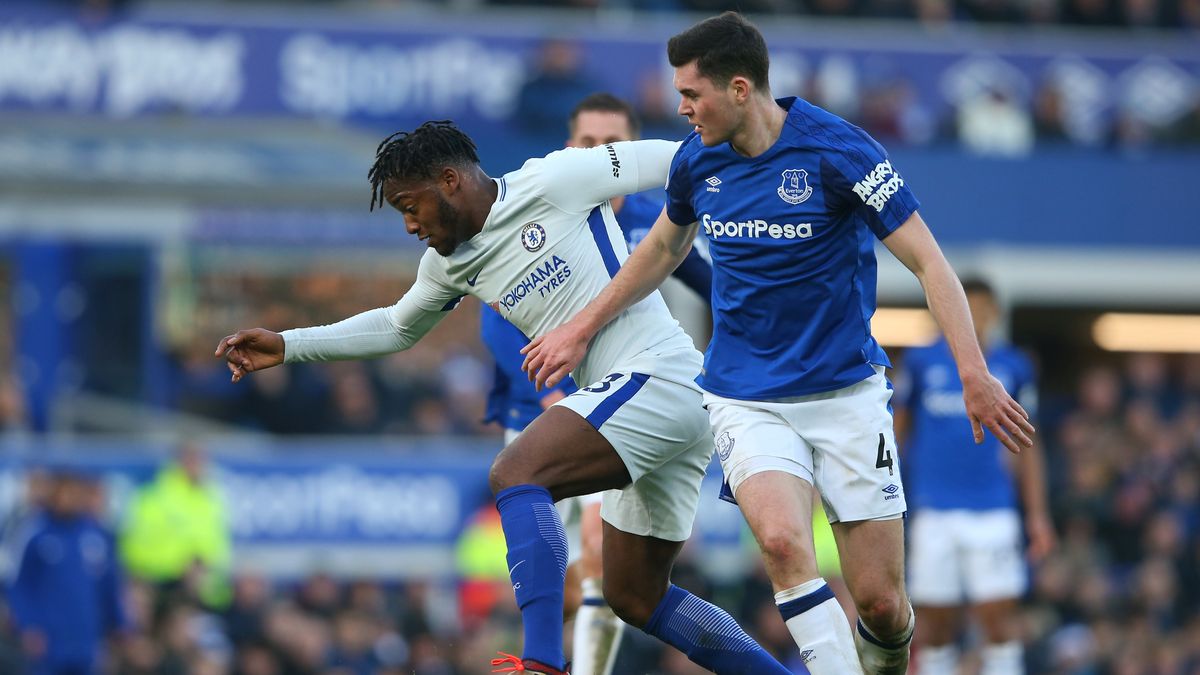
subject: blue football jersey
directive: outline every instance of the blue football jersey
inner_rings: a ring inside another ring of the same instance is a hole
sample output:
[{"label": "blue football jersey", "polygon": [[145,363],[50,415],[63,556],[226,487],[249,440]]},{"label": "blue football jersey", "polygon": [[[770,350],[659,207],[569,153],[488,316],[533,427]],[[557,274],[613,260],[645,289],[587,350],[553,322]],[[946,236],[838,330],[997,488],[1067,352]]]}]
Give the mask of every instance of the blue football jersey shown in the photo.
[{"label": "blue football jersey", "polygon": [[491,353],[495,361],[493,385],[489,392],[484,422],[497,422],[508,430],[521,431],[533,421],[543,410],[540,400],[552,391],[559,390],[566,394],[572,393],[576,387],[569,376],[555,387],[539,392],[521,369],[525,357],[519,352],[530,340],[517,328],[486,305],[482,305],[480,320],[482,341]]},{"label": "blue football jersey", "polygon": [[[906,494],[910,508],[957,509],[981,510],[1016,507],[1016,497],[1013,480],[1002,458],[1009,452],[990,431],[986,430],[984,443],[976,446],[963,399],[963,389],[948,343],[943,339],[930,346],[909,350],[905,355],[902,374],[897,378],[896,402],[909,411],[910,430],[902,453]],[[1031,362],[1012,346],[997,345],[988,350],[985,356],[990,371],[1032,416],[1036,414],[1036,384]]]},{"label": "blue football jersey", "polygon": [[870,321],[876,307],[876,263],[873,241],[887,237],[918,209],[918,202],[881,147],[861,129],[801,99],[787,98],[777,101],[788,113],[778,142],[758,157],[746,158],[736,153],[728,143],[706,148],[694,132],[684,142],[674,158],[667,187],[667,214],[674,223],[684,225],[699,221],[709,241],[713,270],[712,306],[715,326],[698,383],[706,390],[732,399],[763,400],[812,394],[846,387],[873,375],[872,364],[890,365],[885,353],[870,333]]}]

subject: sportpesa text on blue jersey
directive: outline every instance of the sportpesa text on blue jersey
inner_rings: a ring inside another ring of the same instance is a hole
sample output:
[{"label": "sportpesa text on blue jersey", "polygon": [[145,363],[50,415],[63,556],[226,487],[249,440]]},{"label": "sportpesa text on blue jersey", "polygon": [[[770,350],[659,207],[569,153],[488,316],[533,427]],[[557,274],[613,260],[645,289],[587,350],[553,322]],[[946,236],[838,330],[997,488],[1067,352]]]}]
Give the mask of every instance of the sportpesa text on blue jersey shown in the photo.
[{"label": "sportpesa text on blue jersey", "polygon": [[713,270],[713,334],[698,383],[708,391],[733,399],[764,400],[804,395],[840,389],[873,375],[872,364],[890,365],[887,356],[869,332],[876,305],[876,263],[873,240],[889,236],[918,209],[919,203],[888,159],[883,148],[859,128],[798,98],[783,98],[777,103],[788,112],[778,141],[758,158],[738,155],[727,143],[707,148],[693,132],[675,155],[668,182],[667,216],[679,226],[699,221],[709,241]]},{"label": "sportpesa text on blue jersey", "polygon": [[[909,411],[910,429],[903,453],[906,494],[911,508],[984,510],[1016,507],[1016,501],[1012,478],[1002,460],[1007,453],[993,434],[987,433],[982,447],[975,446],[971,424],[966,414],[961,381],[948,344],[943,339],[930,346],[909,350],[905,355],[902,375],[898,379],[896,401]],[[997,345],[988,349],[985,356],[989,370],[1032,416],[1036,414],[1036,387],[1032,366],[1026,357],[1010,345]]]}]

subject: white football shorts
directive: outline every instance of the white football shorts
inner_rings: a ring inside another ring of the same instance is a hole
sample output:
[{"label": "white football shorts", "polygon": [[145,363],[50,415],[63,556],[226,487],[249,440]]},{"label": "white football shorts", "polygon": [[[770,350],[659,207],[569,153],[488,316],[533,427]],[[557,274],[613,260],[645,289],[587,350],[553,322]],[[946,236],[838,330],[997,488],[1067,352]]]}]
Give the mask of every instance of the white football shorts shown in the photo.
[{"label": "white football shorts", "polygon": [[1020,518],[1013,509],[969,510],[964,509],[946,510],[919,509],[912,514],[909,525],[909,594],[913,604],[927,606],[956,606],[964,604],[975,604],[1022,597],[1026,589],[1027,577],[1022,551],[1022,532]]},{"label": "white football shorts", "polygon": [[[684,541],[689,537],[697,510],[701,483],[712,454],[712,438],[707,416],[702,406],[702,392],[692,380],[695,368],[687,358],[676,359],[665,353],[656,366],[656,377],[632,370],[615,372],[555,403],[582,416],[610,442],[624,463],[633,482],[623,489],[604,491],[601,512],[602,519],[623,532],[673,541]],[[679,363],[679,373],[670,372],[673,360]],[[659,377],[665,372],[670,379]]]},{"label": "white football shorts", "polygon": [[704,404],[708,408],[717,452],[728,487],[736,498],[736,490],[749,476],[775,469],[799,477],[818,488],[830,523],[895,519],[907,510],[896,447],[890,403],[892,388],[879,365],[874,375],[857,383],[835,391],[768,401],[745,401],[704,393]]}]

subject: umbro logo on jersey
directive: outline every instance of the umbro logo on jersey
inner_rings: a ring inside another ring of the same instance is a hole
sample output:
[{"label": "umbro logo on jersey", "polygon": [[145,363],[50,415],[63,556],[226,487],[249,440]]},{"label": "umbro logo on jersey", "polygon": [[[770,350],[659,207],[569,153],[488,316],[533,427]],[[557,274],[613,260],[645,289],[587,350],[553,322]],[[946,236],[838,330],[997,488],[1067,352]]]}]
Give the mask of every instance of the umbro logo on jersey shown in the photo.
[{"label": "umbro logo on jersey", "polygon": [[468,278],[466,281],[469,286],[474,287],[478,279],[481,270],[477,271],[474,277]]},{"label": "umbro logo on jersey", "polygon": [[722,182],[717,176],[713,176],[708,178],[703,181],[708,184],[707,191],[712,192],[720,192],[719,186]]},{"label": "umbro logo on jersey", "polygon": [[894,484],[889,484],[888,486],[882,489],[882,491],[888,494],[894,494],[899,491],[900,488]]},{"label": "umbro logo on jersey", "polygon": [[544,228],[539,224],[535,222],[526,223],[522,228],[521,233],[521,243],[527,251],[536,252],[541,249],[546,240],[546,234]]}]

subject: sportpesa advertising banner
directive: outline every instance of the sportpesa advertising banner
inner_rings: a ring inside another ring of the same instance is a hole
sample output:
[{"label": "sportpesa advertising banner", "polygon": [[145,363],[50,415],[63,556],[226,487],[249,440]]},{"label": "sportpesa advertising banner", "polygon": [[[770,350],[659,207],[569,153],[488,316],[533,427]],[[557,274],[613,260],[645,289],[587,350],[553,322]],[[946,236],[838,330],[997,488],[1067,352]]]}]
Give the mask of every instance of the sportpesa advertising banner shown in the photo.
[{"label": "sportpesa advertising banner", "polygon": [[[375,441],[333,440],[213,449],[208,472],[223,498],[237,566],[282,575],[298,575],[314,570],[350,575],[452,577],[456,573],[455,544],[476,516],[493,506],[486,478],[495,447],[476,440],[439,439],[426,442],[411,440]],[[141,443],[81,442],[34,448],[25,452],[0,448],[0,523],[6,522],[26,499],[26,481],[31,470],[70,471],[90,477],[105,489],[105,517],[118,528],[132,499],[171,458],[169,449]],[[741,561],[742,518],[737,508],[718,500],[719,469],[713,469],[706,484],[695,540],[711,556]]]},{"label": "sportpesa advertising banner", "polygon": [[[316,12],[294,18],[246,12],[212,18],[160,12],[84,22],[72,15],[39,8],[35,4],[0,9],[0,109],[63,110],[121,118],[159,112],[181,112],[203,115],[295,116],[354,120],[392,125],[448,117],[470,126],[510,121],[548,35],[577,44],[578,74],[591,88],[611,90],[671,116],[674,104],[664,46],[667,37],[687,25],[684,19],[669,17],[612,23],[566,24],[549,19],[427,16],[414,14],[376,15]],[[905,124],[931,124],[957,103],[982,91],[998,90],[1028,103],[1045,84],[1057,84],[1075,135],[1101,134],[1117,110],[1156,124],[1170,123],[1188,111],[1200,86],[1200,45],[1183,36],[1085,38],[1074,35],[960,33],[936,35],[858,26],[840,29],[774,21],[764,26],[772,49],[772,88],[781,94],[811,93],[834,111],[857,105],[862,92],[892,86],[895,96],[913,98]]]}]

